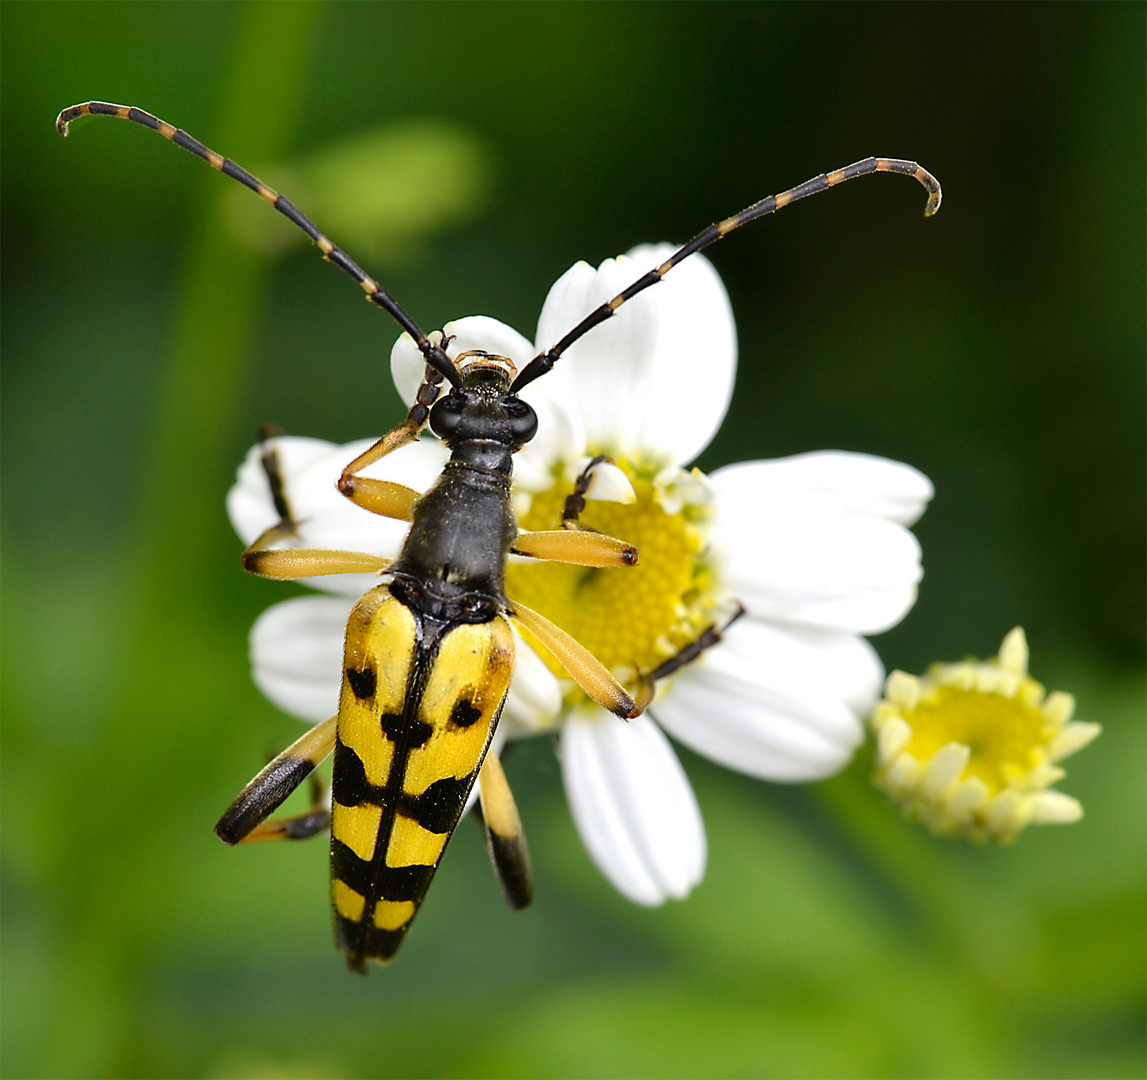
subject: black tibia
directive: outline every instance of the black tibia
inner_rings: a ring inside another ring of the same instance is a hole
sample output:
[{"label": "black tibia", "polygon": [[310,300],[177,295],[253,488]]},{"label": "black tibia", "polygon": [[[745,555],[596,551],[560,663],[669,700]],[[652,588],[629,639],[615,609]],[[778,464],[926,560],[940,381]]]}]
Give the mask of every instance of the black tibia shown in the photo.
[{"label": "black tibia", "polygon": [[278,452],[276,448],[268,445],[271,439],[286,434],[279,425],[265,424],[260,427],[257,439],[262,448],[260,460],[268,483],[274,508],[279,517],[278,527],[294,527],[295,523],[287,495]]},{"label": "black tibia", "polygon": [[574,490],[565,500],[562,516],[562,524],[564,528],[573,530],[578,529],[588,529],[588,527],[580,524],[579,518],[585,507],[585,496],[589,490],[593,478],[592,471],[598,465],[604,463],[612,463],[612,459],[605,455],[598,455],[591,460],[583,470],[575,483]]},{"label": "black tibia", "polygon": [[290,817],[263,821],[242,839],[241,844],[272,840],[298,840],[307,839],[324,832],[330,828],[331,814],[325,797],[326,789],[317,771],[310,774],[311,807],[303,813]]},{"label": "black tibia", "polygon": [[334,744],[337,717],[331,717],[311,729],[264,768],[243,790],[217,823],[215,832],[227,843],[233,845],[244,839],[282,803],[330,752]]},{"label": "black tibia", "polygon": [[283,429],[277,425],[265,424],[260,427],[256,440],[261,447],[260,462],[269,488],[269,492],[274,509],[278,516],[278,521],[258,536],[244,552],[244,559],[250,553],[266,549],[279,542],[297,535],[297,523],[294,519],[282,471],[278,449],[270,444],[271,439],[284,434]]},{"label": "black tibia", "polygon": [[408,423],[417,426],[420,431],[429,418],[430,409],[435,403],[439,397],[443,376],[440,371],[428,364],[423,382],[419,386],[414,403],[408,415]]},{"label": "black tibia", "polygon": [[331,812],[324,806],[317,805],[302,814],[293,817],[264,821],[239,842],[243,844],[268,840],[296,840],[307,839],[325,832],[331,827]]},{"label": "black tibia", "polygon": [[713,624],[704,629],[698,637],[686,645],[676,654],[648,673],[638,673],[636,699],[641,709],[647,708],[653,699],[656,682],[674,673],[685,665],[698,658],[703,652],[719,643],[730,627],[745,614],[745,608],[739,603],[734,613],[719,627]]},{"label": "black tibia", "polygon": [[500,762],[496,754],[490,749],[480,771],[480,808],[475,808],[482,822],[486,845],[507,904],[514,910],[524,909],[532,900],[532,872],[526,840],[517,808]]},{"label": "black tibia", "polygon": [[228,809],[216,825],[215,832],[227,843],[233,845],[240,841],[281,804],[312,771],[315,766],[309,761],[288,758],[277,759],[254,779]]}]

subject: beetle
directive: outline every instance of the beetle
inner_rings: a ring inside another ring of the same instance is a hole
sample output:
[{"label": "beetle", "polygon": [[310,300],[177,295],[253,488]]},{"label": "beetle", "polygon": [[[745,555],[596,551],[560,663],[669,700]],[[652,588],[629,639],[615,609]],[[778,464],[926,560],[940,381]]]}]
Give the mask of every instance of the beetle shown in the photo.
[{"label": "beetle", "polygon": [[[650,672],[638,673],[632,692],[570,635],[505,594],[505,564],[510,553],[597,568],[633,566],[639,557],[634,546],[586,528],[578,521],[597,458],[584,469],[565,504],[560,530],[519,532],[512,502],[513,455],[536,434],[538,419],[519,391],[551,370],[570,346],[683,261],[740,226],[852,178],[876,172],[905,173],[927,190],[926,217],[938,211],[942,192],[936,179],[913,161],[870,157],[782,192],[704,229],[671,256],[586,317],[520,371],[505,357],[471,349],[451,361],[441,332],[426,335],[385,290],[283,196],[185,132],[136,107],[94,101],[66,108],[56,119],[61,136],[78,116],[113,116],[148,127],[254,191],[308,235],[327,259],[356,280],[370,301],[388,312],[412,339],[426,362],[426,374],[405,420],[344,468],[337,482],[340,493],[365,511],[411,523],[396,560],[359,552],[275,547],[296,528],[274,449],[265,443],[263,466],[279,519],[242,553],[245,570],[280,581],[343,573],[376,573],[382,580],[355,604],[347,625],[338,713],[311,729],[266,766],[243,790],[215,826],[226,844],[262,839],[308,837],[330,828],[332,896],[336,943],[353,971],[366,972],[366,961],[390,962],[408,930],[476,783],[488,845],[506,900],[516,909],[531,902],[532,888],[527,848],[513,796],[491,744],[515,666],[514,619],[549,649],[588,696],[624,720],[642,713],[657,682],[717,643],[729,624],[709,626],[675,656]],[[425,495],[394,482],[364,477],[363,469],[417,438],[427,425],[450,450],[449,461]],[[292,819],[267,819],[332,751],[334,760],[330,812],[320,805]]]}]

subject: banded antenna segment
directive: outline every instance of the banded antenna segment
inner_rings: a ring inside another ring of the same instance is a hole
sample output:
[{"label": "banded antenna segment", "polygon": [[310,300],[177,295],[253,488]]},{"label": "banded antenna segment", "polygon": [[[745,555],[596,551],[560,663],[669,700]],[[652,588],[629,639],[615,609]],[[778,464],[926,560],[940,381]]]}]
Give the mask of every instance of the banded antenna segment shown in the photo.
[{"label": "banded antenna segment", "polygon": [[307,234],[327,259],[355,279],[363,289],[369,300],[389,313],[414,340],[427,363],[456,387],[461,387],[461,378],[456,368],[442,349],[431,341],[388,293],[311,222],[294,204],[231,160],[210,149],[184,131],[139,108],[91,100],[65,109],[57,116],[56,127],[59,135],[67,137],[71,123],[81,116],[110,116],[124,119],[156,131],[174,144],[202,159],[214,168],[251,189]]},{"label": "banded antenna segment", "polygon": [[796,201],[821,192],[853,178],[879,172],[899,173],[913,177],[923,185],[928,194],[924,215],[929,218],[938,211],[942,197],[941,185],[929,172],[915,162],[906,160],[870,157],[830,173],[822,174],[780,194],[766,197],[741,212],[712,225],[698,234],[663,263],[640,278],[616,296],[593,311],[551,348],[535,357],[521,372],[511,387],[514,393],[551,369],[565,351],[591,329],[612,317],[627,301],[661,280],[675,266],[691,255],[707,247],[743,225],[770,214]]}]

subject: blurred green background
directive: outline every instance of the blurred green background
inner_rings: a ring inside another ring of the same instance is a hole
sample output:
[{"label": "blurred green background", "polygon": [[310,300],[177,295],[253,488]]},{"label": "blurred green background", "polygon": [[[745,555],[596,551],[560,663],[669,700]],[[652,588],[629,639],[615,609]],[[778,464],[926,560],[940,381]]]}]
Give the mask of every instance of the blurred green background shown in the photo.
[{"label": "blurred green background", "polygon": [[[3,1075],[12,1077],[673,1076],[1142,1076],[1144,1072],[1144,5],[1024,6],[37,4],[6,3],[2,17],[3,317]],[[302,730],[263,701],[248,679],[245,633],[258,611],[298,590],[242,576],[222,497],[260,421],[339,441],[380,433],[401,416],[386,363],[396,329],[308,247],[283,236],[266,206],[143,129],[111,121],[81,121],[65,144],[52,129],[59,108],[94,97],[144,106],[281,186],[390,288],[424,328],[470,312],[493,314],[531,334],[547,286],[577,258],[597,262],[642,241],[676,240],[764,195],[869,154],[916,157],[944,182],[944,210],[925,223],[922,192],[905,179],[864,180],[743,231],[713,252],[738,316],[742,365],[730,418],[701,465],[836,446],[908,460],[932,476],[938,497],[919,527],[927,573],[915,611],[876,644],[889,668],[992,653],[1010,626],[1027,626],[1037,678],[1078,695],[1078,715],[1107,729],[1060,786],[1086,804],[1081,825],[1030,831],[1011,850],[961,848],[905,823],[867,784],[867,756],[834,781],[792,790],[746,780],[682,752],[706,817],[711,853],[707,879],[689,900],[651,912],[629,906],[597,875],[575,837],[549,743],[524,745],[508,764],[534,852],[538,900],[525,914],[504,909],[473,824],[463,823],[410,939],[392,969],[351,977],[330,943],[324,842],[227,851],[211,833],[215,818],[263,760]]]}]

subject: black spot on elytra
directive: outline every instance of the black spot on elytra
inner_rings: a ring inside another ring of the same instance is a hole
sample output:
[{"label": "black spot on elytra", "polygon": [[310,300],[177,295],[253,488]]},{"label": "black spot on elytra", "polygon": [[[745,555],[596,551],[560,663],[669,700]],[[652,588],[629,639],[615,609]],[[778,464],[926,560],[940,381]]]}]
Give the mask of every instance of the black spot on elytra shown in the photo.
[{"label": "black spot on elytra", "polygon": [[481,712],[472,702],[461,698],[454,706],[449,719],[449,725],[458,728],[468,728],[481,718]]},{"label": "black spot on elytra", "polygon": [[394,867],[384,866],[379,876],[378,898],[390,901],[412,901],[417,905],[421,903],[436,869],[436,865],[416,864],[404,867]]},{"label": "black spot on elytra", "polygon": [[457,823],[474,778],[472,774],[460,779],[444,778],[432,783],[421,795],[413,796],[403,793],[398,800],[398,808],[402,814],[414,820],[423,828],[435,834],[449,833]]},{"label": "black spot on elytra", "polygon": [[361,671],[350,667],[346,668],[346,675],[350,686],[356,698],[363,700],[368,700],[374,697],[377,681],[376,671],[372,667],[368,666]]},{"label": "black spot on elytra", "polygon": [[369,897],[373,890],[373,874],[371,864],[361,858],[344,843],[332,835],[331,842],[331,868],[332,876],[342,881],[353,890],[361,895]]},{"label": "black spot on elytra", "polygon": [[342,841],[332,836],[331,845],[331,874],[368,900],[375,899],[421,902],[435,870],[435,866],[418,864],[402,867],[391,867],[363,860]]},{"label": "black spot on elytra", "polygon": [[332,794],[335,801],[346,807],[353,807],[365,802],[382,806],[384,789],[371,784],[366,777],[364,764],[356,752],[343,744],[340,740],[336,740],[332,784]]},{"label": "black spot on elytra", "polygon": [[383,713],[380,718],[382,733],[398,747],[412,749],[420,747],[428,741],[434,730],[430,724],[417,719],[409,720],[400,713]]}]

